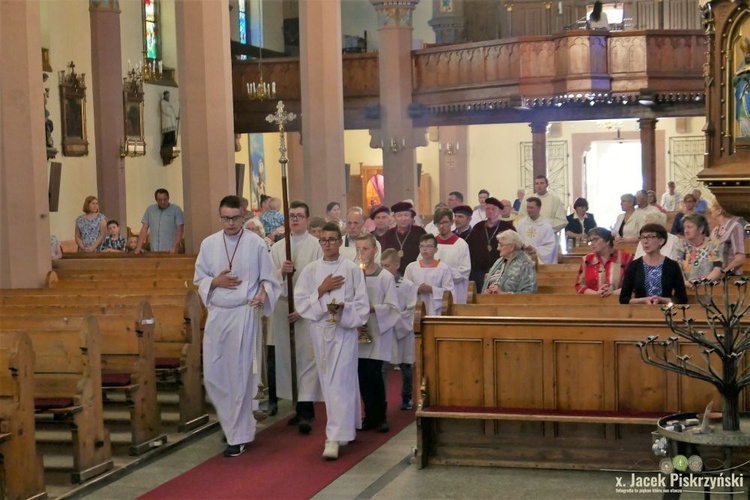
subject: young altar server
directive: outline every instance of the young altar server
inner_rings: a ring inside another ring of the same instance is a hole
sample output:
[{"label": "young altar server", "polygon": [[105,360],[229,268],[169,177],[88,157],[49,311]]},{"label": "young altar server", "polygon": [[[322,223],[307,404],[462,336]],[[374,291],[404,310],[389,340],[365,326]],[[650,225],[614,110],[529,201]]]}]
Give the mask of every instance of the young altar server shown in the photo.
[{"label": "young altar server", "polygon": [[252,411],[258,409],[258,402],[254,400],[260,382],[261,352],[261,315],[270,315],[278,297],[279,289],[265,242],[251,231],[244,230],[239,197],[227,196],[220,201],[219,214],[224,229],[203,240],[196,262],[194,281],[208,312],[203,343],[203,363],[204,381],[208,395],[217,412],[227,443],[224,455],[230,457],[240,456],[245,450],[248,443],[254,440],[256,425]]},{"label": "young altar server", "polygon": [[417,288],[413,283],[401,276],[398,270],[400,266],[400,258],[395,249],[386,249],[381,256],[381,267],[394,275],[398,294],[398,302],[400,306],[400,317],[394,328],[394,342],[391,363],[399,366],[402,377],[402,389],[401,393],[402,399],[401,410],[411,410],[413,406],[412,399],[413,382],[412,367],[415,360],[414,330],[413,326],[415,309],[417,297]]},{"label": "young altar server", "polygon": [[434,258],[437,251],[437,242],[434,235],[425,234],[420,237],[419,249],[420,259],[408,265],[404,277],[417,286],[419,299],[423,300],[428,315],[441,315],[442,299],[445,291],[453,292],[453,280],[449,266]]},{"label": "young altar server", "polygon": [[397,290],[394,276],[379,266],[375,259],[377,248],[375,236],[368,233],[357,239],[356,246],[364,273],[370,306],[370,313],[366,324],[359,328],[360,338],[358,371],[360,392],[364,405],[364,419],[362,425],[362,431],[375,429],[379,432],[389,432],[389,427],[386,420],[386,389],[383,374],[383,363],[391,360],[394,336],[393,329],[400,318]]},{"label": "young altar server", "polygon": [[338,459],[339,446],[355,439],[356,428],[361,427],[360,404],[357,377],[358,355],[358,328],[367,322],[370,309],[363,272],[356,264],[340,255],[342,237],[339,225],[334,222],[325,224],[319,241],[323,251],[323,258],[308,265],[301,272],[294,290],[295,306],[301,317],[310,321],[310,332],[327,412],[326,440],[323,457],[330,460]]},{"label": "young altar server", "polygon": [[439,232],[436,236],[437,248],[435,258],[446,264],[451,270],[454,286],[453,292],[454,302],[458,304],[465,304],[467,300],[469,278],[471,270],[471,264],[469,248],[466,242],[451,230],[453,222],[453,211],[447,208],[440,208],[435,211],[433,221]]},{"label": "young altar server", "polygon": [[309,329],[309,321],[301,318],[296,310],[290,314],[287,296],[288,285],[286,280],[292,272],[292,283],[296,283],[300,272],[309,264],[321,258],[323,254],[319,240],[307,232],[309,217],[309,206],[301,201],[294,201],[290,204],[289,217],[291,237],[291,261],[286,259],[286,241],[282,239],[274,244],[270,253],[277,277],[281,284],[281,295],[272,315],[271,329],[275,346],[277,396],[292,401],[291,359],[289,329],[290,323],[294,323],[298,397],[295,410],[296,415],[288,421],[288,425],[297,425],[300,433],[307,434],[312,430],[311,422],[315,417],[313,402],[323,400]]}]

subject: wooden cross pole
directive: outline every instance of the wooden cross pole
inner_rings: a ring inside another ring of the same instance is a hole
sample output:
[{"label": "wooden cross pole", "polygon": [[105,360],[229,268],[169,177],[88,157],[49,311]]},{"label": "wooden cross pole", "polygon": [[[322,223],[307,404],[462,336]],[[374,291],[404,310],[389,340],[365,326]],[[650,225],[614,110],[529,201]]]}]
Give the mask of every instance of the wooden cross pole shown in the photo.
[{"label": "wooden cross pole", "polygon": [[[283,101],[278,101],[276,113],[267,115],[266,122],[277,124],[280,136],[279,150],[280,154],[279,163],[281,167],[282,181],[282,192],[284,219],[286,260],[292,261],[291,248],[291,236],[289,216],[289,206],[287,176],[287,165],[288,161],[285,134],[285,124],[295,119],[296,115],[290,112],[285,112]],[[291,376],[292,394],[293,399],[292,404],[296,407],[298,395],[298,388],[296,358],[296,347],[294,323],[289,323],[290,347]],[[287,284],[288,308],[289,315],[294,312],[293,279],[294,270],[286,276]]]}]

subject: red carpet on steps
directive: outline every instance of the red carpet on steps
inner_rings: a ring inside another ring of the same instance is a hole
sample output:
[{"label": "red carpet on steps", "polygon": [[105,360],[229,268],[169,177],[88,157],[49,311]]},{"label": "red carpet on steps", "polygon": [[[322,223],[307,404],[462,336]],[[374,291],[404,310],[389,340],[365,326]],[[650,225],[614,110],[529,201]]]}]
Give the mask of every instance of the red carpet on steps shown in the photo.
[{"label": "red carpet on steps", "polygon": [[414,420],[414,411],[400,411],[401,373],[389,369],[387,395],[390,432],[383,434],[372,431],[358,431],[355,441],[340,449],[339,460],[327,461],[321,458],[325,440],[325,406],[321,403],[315,405],[316,417],[311,434],[307,436],[300,435],[295,427],[287,426],[288,417],[256,435],[256,439],[240,457],[226,458],[220,455],[209,460],[140,497],[144,499],[175,499],[200,498],[223,499],[260,498],[309,499],[379,447]]}]

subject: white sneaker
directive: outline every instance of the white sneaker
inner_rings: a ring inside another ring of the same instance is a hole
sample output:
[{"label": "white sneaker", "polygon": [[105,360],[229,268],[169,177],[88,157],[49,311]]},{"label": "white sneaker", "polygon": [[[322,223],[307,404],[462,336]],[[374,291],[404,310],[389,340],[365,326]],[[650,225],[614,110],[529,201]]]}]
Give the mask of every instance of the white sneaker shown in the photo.
[{"label": "white sneaker", "polygon": [[338,443],[339,447],[343,447],[348,445],[349,443],[349,441],[338,441]]},{"label": "white sneaker", "polygon": [[337,441],[331,440],[326,440],[325,445],[324,451],[322,457],[328,460],[335,460],[338,458],[339,444]]}]

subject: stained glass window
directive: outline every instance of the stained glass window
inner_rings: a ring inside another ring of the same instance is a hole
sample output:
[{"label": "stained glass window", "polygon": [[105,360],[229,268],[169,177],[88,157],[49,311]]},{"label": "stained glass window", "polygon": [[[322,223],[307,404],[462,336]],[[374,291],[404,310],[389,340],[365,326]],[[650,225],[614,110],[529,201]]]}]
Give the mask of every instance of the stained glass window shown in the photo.
[{"label": "stained glass window", "polygon": [[159,9],[158,0],[143,0],[145,49],[147,58],[153,60],[160,59],[159,21]]},{"label": "stained glass window", "polygon": [[240,43],[247,44],[247,27],[246,8],[246,4],[245,0],[239,0],[239,33]]}]

